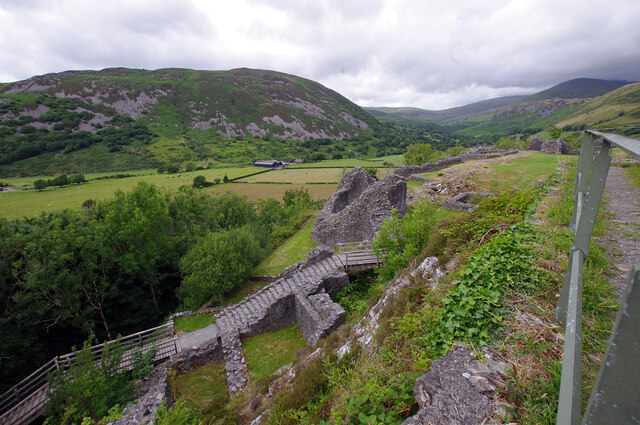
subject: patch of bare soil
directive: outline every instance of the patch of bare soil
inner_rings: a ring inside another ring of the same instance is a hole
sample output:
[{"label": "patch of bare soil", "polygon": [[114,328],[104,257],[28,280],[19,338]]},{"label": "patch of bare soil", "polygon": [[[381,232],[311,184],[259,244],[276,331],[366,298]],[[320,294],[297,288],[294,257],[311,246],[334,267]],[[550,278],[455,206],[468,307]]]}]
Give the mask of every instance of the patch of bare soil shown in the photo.
[{"label": "patch of bare soil", "polygon": [[614,215],[612,220],[613,224],[607,235],[599,239],[607,248],[615,268],[611,282],[621,296],[624,290],[631,270],[634,264],[640,264],[640,190],[630,182],[620,167],[612,166],[609,171],[605,188],[605,195],[608,199],[604,207]]}]

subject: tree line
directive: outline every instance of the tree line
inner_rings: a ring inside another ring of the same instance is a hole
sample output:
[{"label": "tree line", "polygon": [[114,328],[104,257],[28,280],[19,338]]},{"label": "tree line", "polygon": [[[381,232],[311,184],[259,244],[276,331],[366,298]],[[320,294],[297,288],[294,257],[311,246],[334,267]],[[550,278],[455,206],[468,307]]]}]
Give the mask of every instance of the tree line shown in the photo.
[{"label": "tree line", "polygon": [[93,336],[98,340],[106,340],[157,325],[180,306],[196,308],[209,301],[215,302],[238,286],[264,256],[293,233],[306,218],[304,213],[313,203],[307,191],[297,190],[287,194],[287,203],[272,199],[253,202],[231,193],[214,197],[186,188],[176,194],[170,195],[148,183],[141,182],[129,192],[117,191],[112,200],[85,202],[81,210],[65,210],[17,220],[0,219],[0,392],[5,390],[50,358]]}]

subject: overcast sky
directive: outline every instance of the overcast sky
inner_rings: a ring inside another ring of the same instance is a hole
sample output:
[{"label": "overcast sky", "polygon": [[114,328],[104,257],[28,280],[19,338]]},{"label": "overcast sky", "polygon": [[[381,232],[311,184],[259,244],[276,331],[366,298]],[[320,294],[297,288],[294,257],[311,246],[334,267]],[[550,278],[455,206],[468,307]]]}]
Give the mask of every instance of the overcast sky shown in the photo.
[{"label": "overcast sky", "polygon": [[115,66],[152,69],[175,67],[216,70],[246,67],[277,70],[315,80],[337,91],[362,106],[411,106],[429,109],[441,109],[499,96],[532,93],[569,79],[581,77],[630,80],[640,80],[640,0],[312,0],[5,0],[0,0],[0,82],[16,81],[36,75],[73,69],[100,69]]}]

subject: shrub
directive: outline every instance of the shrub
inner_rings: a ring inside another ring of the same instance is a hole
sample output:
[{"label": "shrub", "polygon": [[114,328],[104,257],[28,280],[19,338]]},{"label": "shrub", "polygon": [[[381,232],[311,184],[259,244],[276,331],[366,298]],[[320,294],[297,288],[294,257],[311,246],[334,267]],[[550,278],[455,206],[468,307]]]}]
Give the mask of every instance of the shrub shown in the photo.
[{"label": "shrub", "polygon": [[119,341],[106,345],[102,353],[100,360],[96,363],[90,348],[90,342],[86,340],[77,355],[75,362],[65,371],[63,367],[49,377],[49,386],[51,390],[50,401],[47,405],[45,424],[72,424],[79,423],[86,417],[96,420],[108,414],[110,409],[116,404],[124,405],[134,398],[134,389],[125,372],[119,372],[118,368],[123,354]]},{"label": "shrub", "polygon": [[178,400],[173,408],[167,408],[166,403],[163,402],[158,409],[156,415],[155,425],[199,425],[204,424],[200,417],[202,416],[200,412],[196,410],[188,408],[182,400]]}]

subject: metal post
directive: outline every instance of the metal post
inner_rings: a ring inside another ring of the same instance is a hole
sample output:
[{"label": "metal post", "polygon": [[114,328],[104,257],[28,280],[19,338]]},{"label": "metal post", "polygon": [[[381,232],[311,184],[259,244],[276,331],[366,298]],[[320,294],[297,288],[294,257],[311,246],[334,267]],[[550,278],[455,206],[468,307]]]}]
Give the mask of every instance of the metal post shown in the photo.
[{"label": "metal post", "polygon": [[582,251],[577,249],[572,252],[571,282],[568,298],[567,321],[565,332],[565,340],[563,356],[563,363],[556,425],[578,425],[580,421],[581,370],[582,322],[582,273],[584,258]]},{"label": "metal post", "polygon": [[585,254],[585,259],[589,254],[588,249],[592,234],[593,229],[604,190],[605,185],[611,160],[610,151],[610,143],[603,139],[600,154],[595,158],[590,175],[581,216],[576,231],[574,246]]},{"label": "metal post", "polygon": [[[596,140],[594,136],[585,132],[581,144],[580,153],[575,180],[573,196],[577,197],[579,193],[585,193],[589,179],[592,164],[596,145]],[[571,221],[570,228],[575,230],[577,219],[577,205],[574,204],[574,208]]]},{"label": "metal post", "polygon": [[[589,254],[589,244],[603,193],[611,159],[609,141],[603,140],[600,152],[593,162],[588,178],[583,180],[584,176],[579,179],[582,181],[575,183],[580,185],[576,194],[576,202],[574,206],[574,217],[571,221],[577,225],[574,243],[570,251],[570,258],[555,315],[555,322],[562,325],[566,323],[568,300],[572,266],[571,253],[577,249],[583,252],[585,260]],[[583,141],[584,153],[588,154],[593,146],[595,150],[595,140],[585,134]],[[584,202],[578,202],[580,199],[584,184],[586,190]],[[587,161],[582,159],[582,151],[580,161],[584,170],[588,167],[584,165]]]},{"label": "metal post", "polygon": [[640,419],[640,357],[640,287],[640,265],[636,265],[633,269],[618,313],[612,336],[609,342],[608,348],[586,410],[584,423],[590,425],[609,423],[614,424],[637,424]]}]

